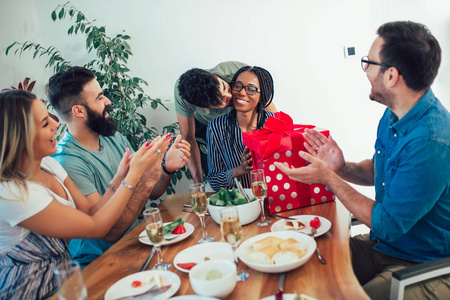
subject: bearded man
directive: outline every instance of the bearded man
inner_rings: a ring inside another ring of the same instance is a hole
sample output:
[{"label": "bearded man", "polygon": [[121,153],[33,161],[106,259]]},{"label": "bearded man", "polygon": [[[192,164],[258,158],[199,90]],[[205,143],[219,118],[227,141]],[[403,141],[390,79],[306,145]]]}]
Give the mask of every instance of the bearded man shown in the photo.
[{"label": "bearded man", "polygon": [[[70,177],[87,198],[94,203],[98,202],[103,194],[107,192],[114,193],[120,183],[116,183],[114,178],[123,155],[129,155],[134,152],[128,140],[117,131],[116,123],[108,114],[111,102],[105,95],[93,72],[83,67],[73,67],[51,77],[47,86],[47,91],[50,102],[67,125],[67,130],[57,146],[57,151],[53,156],[65,169]],[[142,211],[149,198],[153,200],[158,198],[164,193],[170,182],[172,174],[188,162],[190,155],[190,145],[179,135],[167,153],[164,163],[156,169],[148,170],[136,187],[122,215],[107,235],[102,239],[93,240],[83,239],[74,239],[70,241],[69,248],[72,258],[84,266],[91,262],[105,251],[115,242],[121,238],[126,232],[137,224],[137,218]],[[158,182],[153,186],[152,182]]]}]

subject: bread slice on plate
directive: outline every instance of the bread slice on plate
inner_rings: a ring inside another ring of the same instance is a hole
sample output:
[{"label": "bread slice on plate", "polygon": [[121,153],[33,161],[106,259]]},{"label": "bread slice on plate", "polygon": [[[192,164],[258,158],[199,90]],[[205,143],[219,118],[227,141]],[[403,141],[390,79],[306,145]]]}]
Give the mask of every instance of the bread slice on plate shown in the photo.
[{"label": "bread slice on plate", "polygon": [[288,230],[300,230],[304,228],[305,228],[305,224],[299,221],[293,220],[287,220],[286,222],[285,220],[284,228]]}]

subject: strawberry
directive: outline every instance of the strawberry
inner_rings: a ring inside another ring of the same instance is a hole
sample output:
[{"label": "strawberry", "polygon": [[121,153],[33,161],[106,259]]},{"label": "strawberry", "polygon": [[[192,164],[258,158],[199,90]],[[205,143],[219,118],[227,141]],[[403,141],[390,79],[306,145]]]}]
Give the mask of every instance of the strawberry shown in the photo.
[{"label": "strawberry", "polygon": [[320,227],[321,225],[321,223],[319,217],[316,217],[310,221],[310,225],[311,227],[316,229]]}]

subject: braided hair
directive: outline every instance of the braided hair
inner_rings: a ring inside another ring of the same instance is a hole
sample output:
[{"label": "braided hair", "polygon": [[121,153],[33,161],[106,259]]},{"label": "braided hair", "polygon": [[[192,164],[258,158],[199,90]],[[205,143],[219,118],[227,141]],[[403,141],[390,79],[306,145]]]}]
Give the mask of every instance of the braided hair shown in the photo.
[{"label": "braided hair", "polygon": [[[231,88],[232,88],[238,76],[242,73],[248,71],[253,73],[257,76],[260,86],[260,100],[256,106],[257,118],[257,130],[262,128],[266,120],[265,114],[263,110],[270,105],[273,99],[274,94],[274,90],[273,79],[270,73],[265,69],[261,67],[255,66],[244,66],[237,71],[233,77],[231,84]],[[228,131],[231,137],[231,140],[234,141],[237,121],[236,111],[234,108],[230,113],[228,120]]]}]

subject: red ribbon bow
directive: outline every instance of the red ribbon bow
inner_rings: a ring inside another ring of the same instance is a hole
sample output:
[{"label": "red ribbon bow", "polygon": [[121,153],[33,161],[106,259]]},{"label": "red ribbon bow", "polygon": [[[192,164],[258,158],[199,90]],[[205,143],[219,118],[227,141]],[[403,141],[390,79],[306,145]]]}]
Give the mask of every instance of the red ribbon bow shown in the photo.
[{"label": "red ribbon bow", "polygon": [[[292,118],[288,114],[281,112],[277,112],[274,116],[270,116],[265,123],[264,128],[270,131],[267,145],[263,154],[262,152],[263,160],[274,154],[281,146],[285,146],[290,149],[294,149],[293,148],[292,144],[303,141],[302,135],[305,128],[315,128],[315,125],[294,125]],[[282,140],[283,136],[290,136],[290,139],[286,139]]]}]

